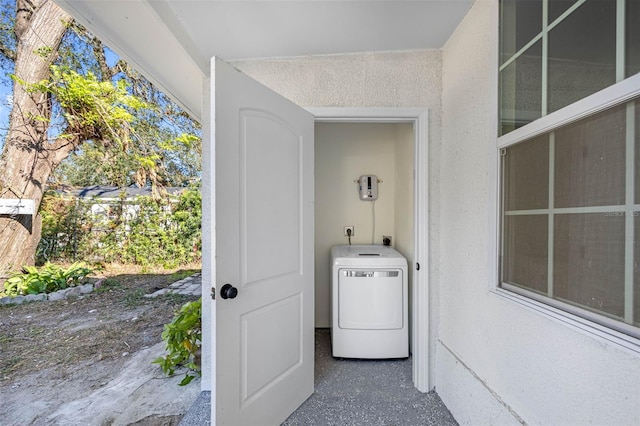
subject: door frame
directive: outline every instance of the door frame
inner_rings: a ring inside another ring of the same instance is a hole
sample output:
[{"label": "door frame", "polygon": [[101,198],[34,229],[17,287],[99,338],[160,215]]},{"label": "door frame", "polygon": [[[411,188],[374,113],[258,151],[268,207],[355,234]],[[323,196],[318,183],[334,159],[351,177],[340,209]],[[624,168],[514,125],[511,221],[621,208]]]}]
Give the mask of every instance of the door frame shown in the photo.
[{"label": "door frame", "polygon": [[428,108],[387,107],[373,108],[308,107],[304,108],[314,115],[316,122],[383,123],[412,123],[414,130],[414,166],[415,174],[414,197],[414,264],[420,264],[420,273],[415,267],[412,271],[412,305],[411,326],[412,372],[414,386],[421,392],[427,392],[433,388],[434,348],[435,348],[434,335],[431,331],[431,320],[429,274],[429,212],[428,121]]},{"label": "door frame", "polygon": [[[415,170],[414,207],[414,249],[415,261],[420,263],[422,274],[413,269],[412,326],[411,338],[412,354],[412,372],[414,385],[420,392],[427,392],[434,388],[435,334],[432,330],[430,296],[432,291],[429,285],[429,236],[428,232],[429,216],[428,117],[428,108],[361,108],[307,107],[306,109],[314,115],[317,122],[412,123],[414,130],[414,166]],[[201,391],[209,391],[215,388],[215,380],[209,367],[214,360],[215,343],[209,339],[211,318],[216,314],[210,297],[211,285],[210,280],[212,272],[210,262],[203,262],[203,301],[202,316],[203,338]],[[214,204],[208,196],[203,196],[203,211],[211,213],[203,216],[203,259],[214,254],[210,234],[214,218],[212,217]],[[202,148],[208,151],[203,157],[203,195],[214,185],[212,161],[216,157],[210,142]],[[210,89],[209,79],[205,79],[203,86],[204,91],[205,108],[210,105],[209,93]],[[205,119],[203,125],[203,134],[207,135],[210,123]]]}]

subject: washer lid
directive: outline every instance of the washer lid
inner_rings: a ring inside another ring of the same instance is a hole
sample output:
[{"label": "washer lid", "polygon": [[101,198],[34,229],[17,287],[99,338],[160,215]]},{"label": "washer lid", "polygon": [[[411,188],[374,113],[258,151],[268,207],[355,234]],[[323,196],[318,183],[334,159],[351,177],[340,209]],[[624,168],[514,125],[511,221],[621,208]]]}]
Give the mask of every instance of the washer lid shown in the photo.
[{"label": "washer lid", "polygon": [[367,265],[386,266],[401,266],[406,265],[406,259],[397,251],[391,247],[379,245],[339,245],[332,248],[331,253],[333,265],[347,265],[351,266],[358,265],[369,266]]}]

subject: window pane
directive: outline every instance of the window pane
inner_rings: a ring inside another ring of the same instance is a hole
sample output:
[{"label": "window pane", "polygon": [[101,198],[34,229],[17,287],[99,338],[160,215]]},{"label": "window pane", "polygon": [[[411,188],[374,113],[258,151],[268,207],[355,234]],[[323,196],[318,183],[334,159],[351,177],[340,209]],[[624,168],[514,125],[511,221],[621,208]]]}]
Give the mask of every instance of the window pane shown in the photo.
[{"label": "window pane", "polygon": [[500,72],[501,120],[501,136],[534,120],[541,117],[542,77],[542,42],[537,42],[513,62]]},{"label": "window pane", "polygon": [[608,215],[604,213],[570,214],[556,215],[554,219],[554,298],[566,301],[619,317],[624,317],[624,215]]},{"label": "window pane", "polygon": [[615,83],[616,21],[616,2],[609,0],[590,0],[582,5],[557,26],[549,32],[548,47],[549,54],[548,65],[548,112],[555,111]]},{"label": "window pane", "polygon": [[545,294],[547,293],[548,245],[548,215],[524,215],[522,216],[505,216],[504,233],[503,281]]},{"label": "window pane", "polygon": [[508,148],[504,156],[504,178],[505,210],[510,211],[515,210],[548,209],[549,179],[549,151],[548,136],[545,135]]},{"label": "window pane", "polygon": [[542,0],[501,0],[501,20],[500,24],[501,38],[501,64],[503,63],[528,43],[542,31]]},{"label": "window pane", "polygon": [[636,0],[627,0],[626,5],[626,37],[625,41],[626,57],[626,71],[625,76],[628,77],[637,73],[640,72],[640,27],[639,23],[640,15],[640,1]]},{"label": "window pane", "polygon": [[555,190],[554,195],[555,207],[573,207],[615,205],[625,204],[625,128],[626,106],[623,105],[588,118],[555,131]]},{"label": "window pane", "polygon": [[549,23],[552,23],[570,7],[578,0],[549,0],[548,5],[548,19]]}]

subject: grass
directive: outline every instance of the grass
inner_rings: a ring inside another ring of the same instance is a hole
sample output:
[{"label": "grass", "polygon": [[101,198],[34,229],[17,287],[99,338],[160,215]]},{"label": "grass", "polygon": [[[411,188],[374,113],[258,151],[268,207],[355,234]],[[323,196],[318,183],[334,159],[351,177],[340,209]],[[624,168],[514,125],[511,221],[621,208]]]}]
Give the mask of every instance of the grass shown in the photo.
[{"label": "grass", "polygon": [[132,307],[138,306],[144,302],[144,297],[145,291],[140,288],[135,288],[130,291],[125,295],[124,300],[127,306]]},{"label": "grass", "polygon": [[178,281],[185,278],[193,275],[196,271],[192,270],[179,270],[181,271],[177,271],[172,274],[171,275],[171,279],[175,281]]},{"label": "grass", "polygon": [[43,327],[39,326],[34,326],[29,329],[28,336],[30,337],[34,337],[39,335],[45,332],[47,330]]},{"label": "grass", "polygon": [[23,359],[20,357],[14,357],[9,359],[2,365],[0,365],[0,375],[1,375],[0,379],[4,377],[7,374],[11,372],[22,363]]}]

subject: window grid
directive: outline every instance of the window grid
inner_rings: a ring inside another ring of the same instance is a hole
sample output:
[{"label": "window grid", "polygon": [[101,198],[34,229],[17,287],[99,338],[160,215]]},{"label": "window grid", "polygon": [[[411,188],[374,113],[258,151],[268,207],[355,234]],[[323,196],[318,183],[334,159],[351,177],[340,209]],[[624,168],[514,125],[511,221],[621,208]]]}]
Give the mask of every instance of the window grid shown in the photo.
[{"label": "window grid", "polygon": [[617,0],[616,15],[616,82],[622,81],[625,77],[625,35],[626,14],[625,11],[625,0]]},{"label": "window grid", "polygon": [[549,135],[549,173],[548,206],[549,210],[548,219],[548,240],[547,279],[547,296],[552,299],[554,295],[553,287],[554,283],[554,265],[555,215],[554,207],[555,195],[555,132],[551,132]]},{"label": "window grid", "polygon": [[[635,186],[636,166],[635,162],[636,118],[636,99],[626,102],[625,120],[626,124],[625,135],[625,204],[614,205],[571,207],[555,207],[555,130],[547,133],[549,142],[548,199],[548,205],[546,209],[538,209],[506,210],[505,171],[505,162],[509,147],[501,148],[501,172],[502,188],[501,192],[502,210],[502,226],[501,251],[504,260],[506,231],[504,227],[506,222],[506,217],[544,215],[548,216],[547,243],[547,287],[546,296],[554,302],[550,303],[555,306],[558,302],[567,303],[572,306],[623,322],[632,326],[638,326],[634,321],[634,275],[635,217],[640,216],[640,203],[635,202]],[[555,219],[556,215],[575,214],[592,214],[594,213],[604,214],[610,216],[625,216],[624,229],[624,313],[621,317],[580,304],[575,301],[565,300],[554,294],[554,241]],[[536,291],[529,288],[522,288],[517,283],[509,282],[504,279],[506,266],[504,262],[501,268],[502,286],[516,292],[522,291],[526,294]],[[622,331],[633,335],[640,335],[636,329],[630,333],[628,328],[622,327]]]},{"label": "window grid", "polygon": [[[549,15],[549,0],[542,0],[542,27],[540,32],[521,48],[499,66],[499,73],[501,76],[505,69],[523,55],[539,41],[541,41],[542,48],[541,57],[541,84],[539,97],[541,102],[540,109],[540,116],[545,117],[549,112],[549,45],[548,41],[549,37],[549,33],[589,0],[577,0],[564,12],[558,18],[548,23]],[[626,45],[626,0],[616,0],[616,7],[615,78],[615,82],[619,82],[625,79],[626,65],[625,59]],[[502,135],[506,134],[514,130],[502,130],[503,123],[501,117],[499,134]],[[500,111],[501,116],[504,111]]]},{"label": "window grid", "polygon": [[634,226],[635,222],[634,218],[638,210],[634,209],[635,191],[635,102],[628,102],[626,110],[626,132],[625,137],[626,146],[625,201],[626,210],[625,223],[625,270],[624,321],[629,324],[634,324],[634,315],[634,247],[635,231]]},{"label": "window grid", "polygon": [[[499,71],[501,71],[521,56],[524,52],[544,36],[548,35],[548,33],[570,15],[579,7],[588,0],[579,0],[568,9],[555,20],[547,26],[548,6],[548,0],[543,0],[543,27],[541,32],[525,45],[510,58],[503,63],[499,68]],[[625,0],[618,0],[623,1]]]},{"label": "window grid", "polygon": [[547,115],[548,105],[548,63],[548,36],[549,32],[548,23],[548,0],[543,0],[542,23],[542,53],[541,64],[542,68],[541,73],[541,115],[543,116]]}]

